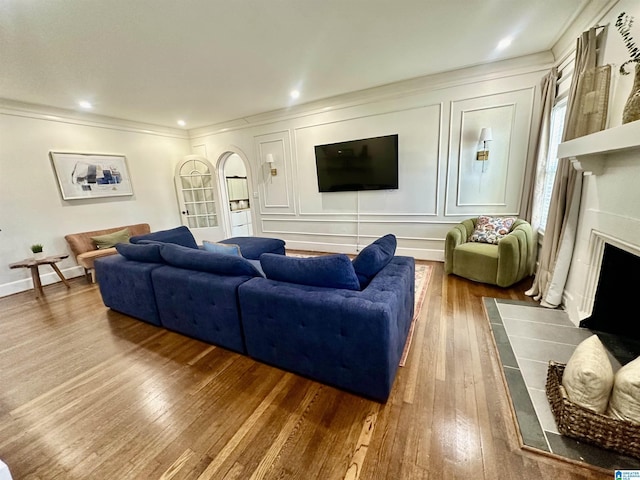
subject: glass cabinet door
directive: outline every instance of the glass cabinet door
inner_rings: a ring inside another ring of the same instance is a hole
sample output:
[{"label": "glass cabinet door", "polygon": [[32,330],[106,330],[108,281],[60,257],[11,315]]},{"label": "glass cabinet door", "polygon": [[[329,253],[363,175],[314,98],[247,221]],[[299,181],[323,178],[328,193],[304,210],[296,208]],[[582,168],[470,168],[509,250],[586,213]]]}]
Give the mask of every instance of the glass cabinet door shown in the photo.
[{"label": "glass cabinet door", "polygon": [[184,224],[190,228],[205,228],[218,226],[215,200],[214,181],[210,164],[205,159],[188,158],[178,166],[175,180],[177,193]]}]

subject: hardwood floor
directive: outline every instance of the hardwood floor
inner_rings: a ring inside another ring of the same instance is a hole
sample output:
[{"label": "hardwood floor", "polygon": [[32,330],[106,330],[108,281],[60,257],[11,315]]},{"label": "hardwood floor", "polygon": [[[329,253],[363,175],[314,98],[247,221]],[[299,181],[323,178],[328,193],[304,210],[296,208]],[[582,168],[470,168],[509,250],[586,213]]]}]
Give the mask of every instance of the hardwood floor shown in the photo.
[{"label": "hardwood floor", "polygon": [[30,291],[0,299],[0,459],[7,463],[15,480],[34,479],[364,479],[610,479],[608,475],[520,449],[482,303],[482,296],[530,300],[522,294],[531,280],[506,290],[444,275],[441,262],[424,262],[435,266],[406,367],[400,368],[392,394],[386,405],[376,403],[253,361],[249,358],[144,323],[104,308],[97,287],[74,278],[69,291],[61,284],[46,286],[44,297],[36,301]]}]

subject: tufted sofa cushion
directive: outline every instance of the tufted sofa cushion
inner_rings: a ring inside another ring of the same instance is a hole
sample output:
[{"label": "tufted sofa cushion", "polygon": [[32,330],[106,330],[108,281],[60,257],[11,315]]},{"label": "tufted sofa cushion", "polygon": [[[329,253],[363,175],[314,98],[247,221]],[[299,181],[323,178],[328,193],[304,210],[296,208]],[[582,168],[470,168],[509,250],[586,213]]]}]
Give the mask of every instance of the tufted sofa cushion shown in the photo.
[{"label": "tufted sofa cushion", "polygon": [[160,244],[140,244],[120,243],[115,246],[118,253],[130,260],[149,263],[165,263],[160,254]]},{"label": "tufted sofa cushion", "polygon": [[353,266],[348,256],[343,254],[327,255],[306,258],[290,257],[266,253],[260,256],[260,262],[266,277],[278,281],[321,287],[341,289],[360,290],[360,285]]},{"label": "tufted sofa cushion", "polygon": [[263,253],[269,253],[281,255],[285,255],[285,242],[280,239],[264,237],[253,237],[234,237],[220,241],[220,243],[237,245],[239,248],[243,257],[252,260],[258,260]]},{"label": "tufted sofa cushion", "polygon": [[246,353],[244,343],[237,296],[238,286],[252,277],[250,276],[239,276],[222,275],[166,266],[153,270],[152,275],[156,298],[161,324],[166,328],[197,339],[242,353]]},{"label": "tufted sofa cushion", "polygon": [[130,237],[130,243],[137,244],[144,240],[150,240],[165,243],[169,243],[179,245],[190,248],[198,249],[198,245],[189,229],[185,226],[181,226],[171,229],[153,232],[143,235],[138,235]]},{"label": "tufted sofa cushion", "polygon": [[112,309],[126,314],[155,325],[161,325],[151,276],[152,272],[162,264],[142,262],[128,260],[120,254],[95,259],[96,274],[104,304]]},{"label": "tufted sofa cushion", "polygon": [[160,254],[165,262],[176,267],[203,272],[215,273],[223,275],[238,275],[251,277],[256,276],[262,276],[260,272],[246,259],[242,257],[210,252],[204,250],[194,249],[172,244],[165,244],[160,247]]},{"label": "tufted sofa cushion", "polygon": [[353,265],[360,284],[360,288],[365,288],[376,274],[389,263],[395,254],[397,243],[396,237],[392,234],[387,234],[365,247],[353,261]]}]

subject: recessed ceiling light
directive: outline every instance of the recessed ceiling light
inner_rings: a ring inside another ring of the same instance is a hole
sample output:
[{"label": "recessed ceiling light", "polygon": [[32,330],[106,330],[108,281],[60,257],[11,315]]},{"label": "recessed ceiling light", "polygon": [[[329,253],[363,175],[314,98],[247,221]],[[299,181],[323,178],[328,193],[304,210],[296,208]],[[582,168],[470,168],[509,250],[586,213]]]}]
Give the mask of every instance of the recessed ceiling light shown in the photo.
[{"label": "recessed ceiling light", "polygon": [[295,99],[299,98],[300,94],[301,93],[297,90],[292,90],[290,93],[291,98]]},{"label": "recessed ceiling light", "polygon": [[78,102],[79,106],[84,109],[89,109],[93,108],[93,106],[91,102],[84,100]]},{"label": "recessed ceiling light", "polygon": [[180,126],[184,127],[186,124],[187,123],[183,120],[181,119],[177,121],[177,124]]},{"label": "recessed ceiling light", "polygon": [[500,41],[497,46],[497,49],[502,50],[508,47],[512,43],[513,39],[511,36],[507,36],[509,37],[506,37],[501,40]]}]

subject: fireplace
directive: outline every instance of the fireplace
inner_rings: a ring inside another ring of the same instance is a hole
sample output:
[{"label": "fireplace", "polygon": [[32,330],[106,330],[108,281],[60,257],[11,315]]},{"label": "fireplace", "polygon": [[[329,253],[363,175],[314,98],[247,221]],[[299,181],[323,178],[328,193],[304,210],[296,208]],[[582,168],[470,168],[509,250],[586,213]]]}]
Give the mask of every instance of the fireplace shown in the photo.
[{"label": "fireplace", "polygon": [[601,266],[595,294],[592,313],[590,317],[581,321],[580,326],[594,330],[628,337],[640,340],[636,316],[630,312],[637,312],[638,306],[638,274],[640,270],[640,257],[633,253],[605,242]]},{"label": "fireplace", "polygon": [[[632,267],[626,262],[637,261],[640,256],[640,193],[637,182],[640,177],[640,120],[614,127],[562,143],[558,146],[558,157],[569,159],[576,169],[584,173],[582,177],[582,193],[577,225],[575,229],[575,243],[567,280],[563,294],[563,305],[574,325],[592,324],[592,330],[603,328],[624,332],[631,331],[627,324],[613,325],[625,316],[630,320],[637,308],[635,302],[638,281],[633,274],[640,266]],[[613,255],[613,263],[611,268],[607,266]],[[618,254],[623,255],[623,260],[617,260]],[[602,264],[606,270],[601,274]],[[630,338],[623,332],[622,337]]]}]

